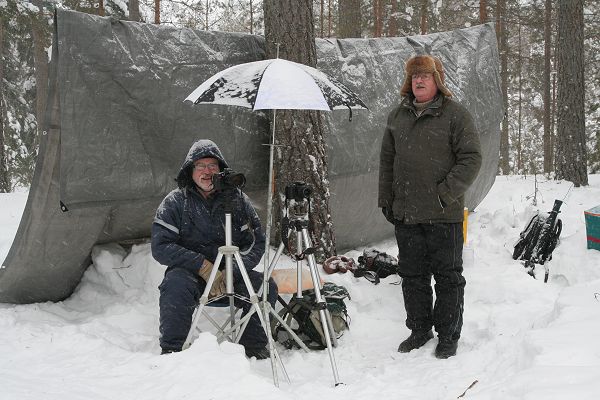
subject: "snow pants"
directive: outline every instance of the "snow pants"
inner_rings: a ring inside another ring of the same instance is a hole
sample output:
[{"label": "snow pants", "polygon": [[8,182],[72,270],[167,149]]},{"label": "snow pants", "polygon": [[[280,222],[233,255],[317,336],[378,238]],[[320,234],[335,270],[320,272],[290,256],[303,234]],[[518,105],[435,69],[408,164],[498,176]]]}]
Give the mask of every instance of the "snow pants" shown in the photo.
[{"label": "snow pants", "polygon": [[[460,338],[463,320],[464,290],[466,282],[462,274],[463,269],[462,256],[463,240],[462,223],[409,224],[395,223],[395,233],[399,250],[399,269],[402,280],[403,296],[407,315],[406,326],[413,331],[427,331],[434,327],[440,339],[456,341]],[[433,305],[433,291],[431,285],[431,276],[434,276],[436,299]]]},{"label": "snow pants", "polygon": [[[159,288],[160,292],[159,306],[160,310],[160,345],[163,350],[180,351],[184,343],[191,326],[193,313],[206,286],[206,282],[201,278],[184,269],[174,268],[167,271]],[[251,317],[239,342],[243,347],[256,348],[266,347],[268,341],[256,312]],[[248,297],[248,293],[238,267],[234,266],[233,276],[235,293]],[[255,291],[259,289],[263,281],[263,272],[248,270],[249,278]],[[277,287],[274,281],[270,278],[268,300],[274,308],[278,294]],[[242,308],[242,316],[247,314],[251,307],[250,303],[236,298],[235,305]],[[225,309],[229,312],[229,308]]]}]

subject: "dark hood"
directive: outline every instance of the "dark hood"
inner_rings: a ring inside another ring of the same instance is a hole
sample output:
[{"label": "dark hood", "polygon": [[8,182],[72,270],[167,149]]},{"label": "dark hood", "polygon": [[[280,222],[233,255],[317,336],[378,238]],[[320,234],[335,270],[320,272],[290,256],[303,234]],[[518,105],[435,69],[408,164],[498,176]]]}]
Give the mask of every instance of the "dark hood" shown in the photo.
[{"label": "dark hood", "polygon": [[191,147],[181,167],[176,179],[177,183],[180,188],[189,187],[193,186],[193,181],[191,175],[193,164],[196,161],[203,158],[211,157],[218,160],[221,171],[224,169],[229,167],[217,145],[213,141],[206,139],[202,139],[195,142]]}]

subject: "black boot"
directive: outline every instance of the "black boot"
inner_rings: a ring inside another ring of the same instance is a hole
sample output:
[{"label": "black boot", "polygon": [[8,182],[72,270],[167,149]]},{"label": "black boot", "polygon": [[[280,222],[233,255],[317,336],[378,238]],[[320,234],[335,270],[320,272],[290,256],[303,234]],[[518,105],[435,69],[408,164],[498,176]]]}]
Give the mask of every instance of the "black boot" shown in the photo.
[{"label": "black boot", "polygon": [[182,351],[179,349],[161,349],[161,355],[169,354]]},{"label": "black boot", "polygon": [[398,351],[402,353],[406,353],[419,348],[426,344],[429,340],[433,338],[433,334],[431,330],[426,331],[412,331],[411,335],[399,345]]},{"label": "black boot", "polygon": [[270,358],[270,354],[269,350],[266,346],[264,347],[257,348],[247,347],[245,349],[245,353],[248,358],[254,357],[258,360],[262,360],[265,359]]},{"label": "black boot", "polygon": [[441,359],[446,359],[456,354],[458,345],[457,341],[452,340],[440,339],[437,346],[436,345],[435,354],[436,358]]}]

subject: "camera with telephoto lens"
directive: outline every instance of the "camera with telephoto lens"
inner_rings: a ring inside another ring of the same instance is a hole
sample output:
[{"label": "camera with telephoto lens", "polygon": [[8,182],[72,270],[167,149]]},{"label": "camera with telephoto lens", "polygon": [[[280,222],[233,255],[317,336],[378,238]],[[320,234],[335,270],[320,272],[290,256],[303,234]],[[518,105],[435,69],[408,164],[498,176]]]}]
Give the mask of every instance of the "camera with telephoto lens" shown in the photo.
[{"label": "camera with telephoto lens", "polygon": [[225,168],[222,172],[212,175],[212,182],[215,190],[220,191],[235,189],[240,189],[244,187],[246,182],[246,178],[242,173],[238,173],[229,168]]},{"label": "camera with telephoto lens", "polygon": [[295,182],[285,187],[285,195],[286,199],[290,200],[292,199],[298,202],[305,200],[309,198],[313,191],[311,186],[303,182]]}]

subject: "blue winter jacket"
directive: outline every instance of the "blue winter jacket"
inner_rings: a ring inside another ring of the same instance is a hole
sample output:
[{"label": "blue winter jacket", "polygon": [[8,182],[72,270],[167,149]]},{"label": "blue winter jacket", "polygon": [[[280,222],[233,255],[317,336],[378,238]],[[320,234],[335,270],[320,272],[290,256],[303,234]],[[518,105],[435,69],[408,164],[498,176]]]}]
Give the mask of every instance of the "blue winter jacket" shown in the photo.
[{"label": "blue winter jacket", "polygon": [[[151,245],[153,257],[168,268],[183,268],[197,275],[198,271],[205,259],[214,262],[217,256],[219,247],[225,245],[225,230],[224,193],[216,192],[207,200],[198,192],[191,178],[191,170],[194,161],[207,157],[217,158],[222,168],[228,166],[217,146],[212,141],[204,140],[197,142],[192,146],[177,178],[180,187],[167,195],[158,208],[152,228],[152,238]],[[235,190],[233,195],[232,230],[232,244],[238,247],[245,267],[249,270],[255,268],[264,253],[265,245],[265,238],[259,218],[248,197],[239,190]]]}]

